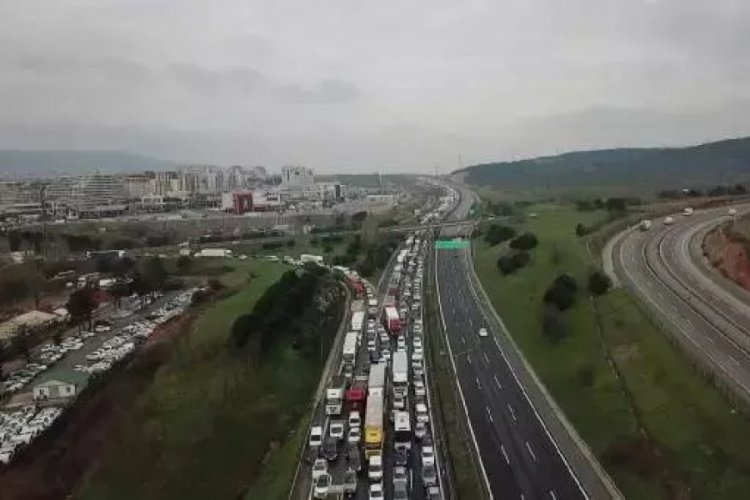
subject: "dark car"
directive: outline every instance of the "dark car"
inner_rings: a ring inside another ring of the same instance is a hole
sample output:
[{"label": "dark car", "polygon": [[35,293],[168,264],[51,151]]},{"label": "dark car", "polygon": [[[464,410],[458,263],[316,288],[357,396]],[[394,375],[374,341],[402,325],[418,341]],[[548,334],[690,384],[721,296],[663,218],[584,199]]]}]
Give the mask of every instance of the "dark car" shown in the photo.
[{"label": "dark car", "polygon": [[329,461],[334,461],[338,458],[339,450],[339,445],[337,440],[329,437],[327,437],[323,444],[322,450],[322,454],[324,458]]},{"label": "dark car", "polygon": [[408,490],[406,482],[397,482],[399,483],[394,483],[393,496],[392,498],[395,500],[405,500],[409,498]]},{"label": "dark car", "polygon": [[402,448],[394,449],[394,462],[396,466],[406,466],[408,463],[408,454],[406,450]]},{"label": "dark car", "polygon": [[347,449],[347,454],[348,468],[353,470],[356,472],[360,472],[362,468],[361,454],[357,445],[350,445]]}]

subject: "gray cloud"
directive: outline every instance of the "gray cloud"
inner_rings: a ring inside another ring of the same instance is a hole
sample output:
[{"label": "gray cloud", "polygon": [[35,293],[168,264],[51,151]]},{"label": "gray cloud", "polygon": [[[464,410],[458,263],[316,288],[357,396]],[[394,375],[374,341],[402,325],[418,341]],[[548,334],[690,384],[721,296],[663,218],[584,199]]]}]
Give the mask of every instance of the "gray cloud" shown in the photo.
[{"label": "gray cloud", "polygon": [[281,164],[294,161],[329,170],[344,168],[432,170],[435,164],[453,168],[460,152],[466,163],[555,152],[580,147],[680,144],[750,133],[750,62],[745,53],[750,41],[750,3],[739,0],[581,0],[433,1],[428,3],[393,0],[377,2],[274,0],[247,1],[100,0],[94,9],[88,0],[35,0],[0,3],[0,146],[5,147],[117,147],[179,160]]}]

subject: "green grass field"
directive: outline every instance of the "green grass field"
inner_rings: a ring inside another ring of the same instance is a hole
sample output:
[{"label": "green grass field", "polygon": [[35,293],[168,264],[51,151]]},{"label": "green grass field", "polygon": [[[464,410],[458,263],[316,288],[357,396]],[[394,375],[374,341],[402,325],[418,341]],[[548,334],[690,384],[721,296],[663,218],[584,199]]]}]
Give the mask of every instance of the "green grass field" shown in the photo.
[{"label": "green grass field", "polygon": [[280,498],[295,472],[288,459],[298,451],[298,439],[292,435],[303,420],[322,365],[319,359],[302,359],[291,346],[279,346],[269,353],[270,358],[260,366],[253,366],[227,349],[227,338],[230,327],[236,317],[251,310],[256,299],[289,268],[279,264],[243,261],[236,272],[252,273],[254,277],[231,296],[212,305],[196,320],[190,333],[182,335],[176,342],[172,358],[160,368],[147,390],[141,394],[133,408],[116,445],[105,458],[100,469],[88,483],[80,497],[84,499],[177,499],[236,498],[251,488],[261,495],[255,498]]},{"label": "green grass field", "polygon": [[[476,267],[485,289],[519,345],[579,433],[598,456],[627,498],[691,497],[696,498],[742,498],[750,491],[750,449],[743,444],[750,442],[750,425],[692,366],[682,353],[677,351],[624,290],[615,290],[598,299],[595,305],[581,292],[574,308],[567,313],[567,338],[554,344],[542,334],[542,296],[553,279],[563,272],[573,275],[584,289],[588,274],[595,267],[596,257],[589,254],[584,240],[575,236],[574,227],[578,222],[592,226],[606,216],[600,212],[579,213],[568,205],[543,204],[526,207],[525,214],[537,213],[522,224],[538,236],[540,244],[533,252],[529,266],[505,278],[496,268],[497,257],[507,250],[501,245],[490,247],[482,241],[476,245]],[[602,339],[609,349],[623,377],[623,383],[619,382],[604,353]],[[595,318],[595,306],[600,313],[602,334],[600,339]],[[644,440],[639,430],[639,421],[652,440]]]}]

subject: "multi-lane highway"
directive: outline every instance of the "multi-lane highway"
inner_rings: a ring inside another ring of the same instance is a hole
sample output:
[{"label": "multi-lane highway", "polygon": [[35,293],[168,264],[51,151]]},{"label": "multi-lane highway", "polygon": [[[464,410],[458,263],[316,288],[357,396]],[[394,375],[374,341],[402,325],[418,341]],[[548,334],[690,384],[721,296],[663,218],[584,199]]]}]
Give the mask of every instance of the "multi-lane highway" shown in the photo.
[{"label": "multi-lane highway", "polygon": [[[633,293],[639,296],[652,313],[690,354],[744,400],[750,403],[750,305],[747,293],[711,269],[702,257],[701,244],[705,233],[712,227],[730,218],[726,207],[694,212],[690,216],[674,215],[672,224],[665,224],[664,219],[656,220],[648,231],[632,228],[614,238],[605,249],[605,257],[618,281]],[[746,211],[747,207],[740,207],[740,211]]]},{"label": "multi-lane highway", "polygon": [[[441,317],[460,391],[482,467],[482,473],[491,496],[495,498],[615,498],[618,493],[570,428],[560,422],[562,416],[546,395],[517,350],[500,320],[494,314],[473,271],[470,248],[435,251],[435,268]],[[470,192],[463,190],[453,217],[464,218],[475,198]],[[441,238],[454,237],[469,233],[470,228],[443,230]],[[482,328],[487,329],[487,336],[479,335]]]}]

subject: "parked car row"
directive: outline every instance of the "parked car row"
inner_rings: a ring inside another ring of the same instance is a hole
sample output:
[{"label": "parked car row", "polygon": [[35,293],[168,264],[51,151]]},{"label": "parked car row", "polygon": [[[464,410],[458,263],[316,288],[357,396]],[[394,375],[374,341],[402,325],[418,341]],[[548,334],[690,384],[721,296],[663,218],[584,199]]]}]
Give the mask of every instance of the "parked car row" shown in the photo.
[{"label": "parked car row", "polygon": [[27,445],[36,437],[49,428],[56,419],[61,415],[63,409],[56,407],[48,407],[38,410],[33,404],[12,412],[0,412],[0,463],[6,465],[11,462],[23,446]]}]

